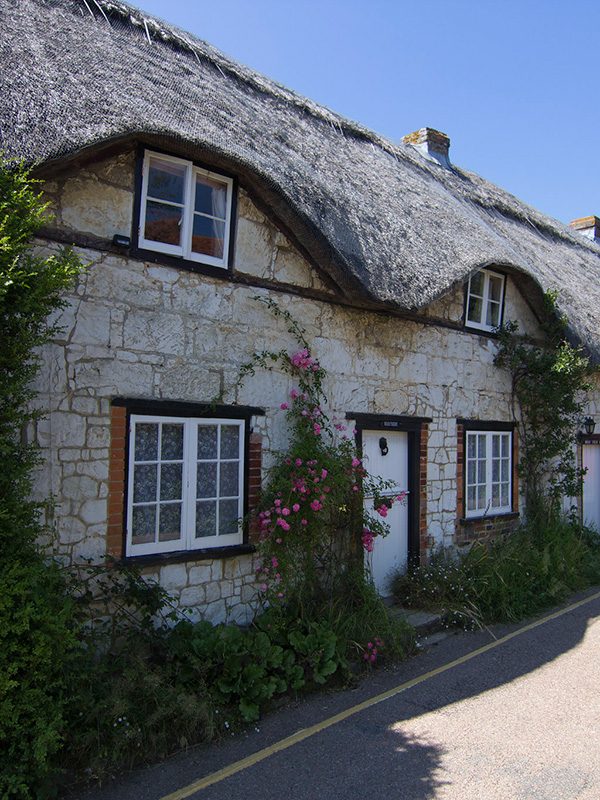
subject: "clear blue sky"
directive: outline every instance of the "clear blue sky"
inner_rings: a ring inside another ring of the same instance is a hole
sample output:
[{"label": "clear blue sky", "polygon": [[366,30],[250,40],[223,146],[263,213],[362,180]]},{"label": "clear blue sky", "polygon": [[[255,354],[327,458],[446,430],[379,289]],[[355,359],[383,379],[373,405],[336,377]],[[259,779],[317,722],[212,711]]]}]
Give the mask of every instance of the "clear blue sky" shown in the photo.
[{"label": "clear blue sky", "polygon": [[229,56],[395,141],[419,127],[430,126],[447,133],[451,139],[451,158],[455,164],[478,173],[550,215],[567,222],[577,217],[600,213],[599,132],[600,3],[593,0],[363,0],[178,0],[138,0],[138,6],[207,40]]}]

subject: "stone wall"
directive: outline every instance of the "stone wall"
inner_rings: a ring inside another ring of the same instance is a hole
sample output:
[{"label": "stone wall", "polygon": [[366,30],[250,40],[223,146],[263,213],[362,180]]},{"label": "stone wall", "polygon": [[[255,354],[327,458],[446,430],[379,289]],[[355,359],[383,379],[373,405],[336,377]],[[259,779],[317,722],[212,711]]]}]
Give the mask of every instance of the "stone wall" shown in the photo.
[{"label": "stone wall", "polygon": [[[457,418],[510,421],[510,378],[493,364],[495,346],[492,338],[459,328],[440,327],[425,316],[422,322],[340,306],[326,298],[326,285],[285,236],[252,204],[249,194],[240,190],[234,269],[274,282],[322,290],[323,300],[311,299],[290,291],[272,291],[180,269],[143,262],[99,248],[77,248],[87,266],[60,319],[64,332],[45,352],[39,383],[39,403],[50,412],[34,432],[47,460],[38,478],[38,493],[55,496],[56,550],[67,559],[101,558],[107,551],[111,401],[115,397],[208,403],[220,395],[222,403],[265,407],[266,415],[253,418],[254,434],[262,436],[265,464],[286,442],[285,414],[278,408],[292,387],[288,376],[279,371],[259,372],[237,388],[238,371],[255,350],[296,347],[284,324],[254,298],[271,296],[306,328],[314,353],[328,371],[326,386],[332,418],[341,420],[355,412],[430,417],[427,472],[427,540],[448,546],[454,542],[457,513]],[[130,234],[133,200],[133,154],[127,153],[51,182],[45,187],[57,213],[55,229],[63,235],[80,232],[109,241],[115,233]],[[251,555],[236,559],[191,561],[147,567],[187,608],[201,608],[212,621],[228,618],[243,622],[251,612],[253,567]],[[509,277],[506,294],[506,318],[518,318],[525,333],[537,334],[535,318]],[[429,315],[460,322],[465,298],[462,286],[429,308]]]}]

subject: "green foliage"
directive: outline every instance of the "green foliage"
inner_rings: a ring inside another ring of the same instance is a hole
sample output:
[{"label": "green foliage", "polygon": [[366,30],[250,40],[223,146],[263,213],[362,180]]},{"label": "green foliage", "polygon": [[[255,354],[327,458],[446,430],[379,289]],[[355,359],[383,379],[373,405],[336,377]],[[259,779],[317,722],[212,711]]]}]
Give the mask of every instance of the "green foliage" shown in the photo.
[{"label": "green foliage", "polygon": [[0,797],[41,798],[51,795],[54,776],[55,757],[62,743],[69,686],[65,666],[77,653],[78,647],[74,631],[74,603],[66,596],[64,580],[57,566],[45,564],[36,557],[27,564],[13,559],[0,566]]},{"label": "green foliage", "polygon": [[62,743],[68,691],[64,666],[76,652],[74,605],[66,593],[64,581],[56,565],[46,564],[35,543],[43,530],[41,519],[43,505],[31,501],[32,470],[39,460],[34,447],[26,442],[22,432],[38,415],[31,409],[34,396],[31,384],[40,364],[35,350],[45,344],[57,329],[47,318],[64,305],[61,294],[74,280],[81,266],[77,258],[65,249],[52,256],[31,253],[30,240],[45,220],[45,207],[25,168],[6,170],[0,163],[0,329],[3,335],[0,350],[0,579],[0,793],[1,797],[40,798],[50,795],[55,757]]},{"label": "green foliage", "polygon": [[394,593],[399,602],[410,607],[429,608],[444,611],[449,622],[469,627],[500,621],[516,621],[561,601],[570,593],[600,581],[600,539],[592,532],[568,521],[556,519],[540,529],[531,523],[515,532],[486,544],[476,543],[462,556],[441,550],[433,556],[429,565],[417,568],[394,580]]},{"label": "green foliage", "polygon": [[171,598],[159,584],[144,577],[134,568],[109,563],[107,566],[85,565],[70,571],[69,593],[77,604],[77,633],[80,647],[75,656],[63,665],[69,690],[66,709],[61,764],[67,774],[82,773],[91,778],[101,778],[119,769],[158,759],[198,741],[210,740],[213,734],[212,705],[201,675],[197,676],[193,685],[185,682],[174,668],[169,644],[172,620],[181,617],[175,611]]},{"label": "green foliage", "polygon": [[38,518],[41,506],[31,501],[31,471],[37,462],[37,454],[34,447],[23,440],[22,432],[26,425],[39,415],[31,408],[34,394],[31,384],[40,364],[35,350],[48,341],[57,329],[50,320],[53,313],[64,306],[62,292],[73,283],[81,268],[80,260],[69,250],[61,250],[54,255],[34,254],[30,248],[31,238],[45,221],[46,209],[27,171],[21,167],[10,171],[0,165],[0,329],[2,333],[2,346],[0,350],[0,458],[3,468],[0,472],[0,559],[24,557],[35,549],[35,542],[40,532]]},{"label": "green foliage", "polygon": [[524,478],[527,517],[531,520],[538,518],[543,521],[549,511],[556,514],[563,497],[574,497],[581,493],[582,474],[575,462],[574,447],[576,432],[583,413],[585,393],[589,387],[587,382],[591,371],[589,362],[580,349],[573,347],[567,340],[565,319],[558,314],[556,306],[556,294],[546,293],[545,298],[546,320],[543,325],[546,341],[546,346],[536,347],[519,336],[517,323],[510,323],[499,330],[498,347],[495,363],[509,371],[512,377],[512,387],[516,418],[519,422],[521,445],[519,472]]},{"label": "green foliage", "polygon": [[205,621],[194,625],[188,622],[180,622],[168,637],[169,660],[177,682],[187,687],[194,687],[199,680],[204,683],[214,705],[222,710],[221,718],[235,721],[237,717],[248,723],[258,719],[273,697],[323,683],[346,664],[338,653],[338,641],[334,632],[324,624],[310,623],[306,628],[299,624],[286,628],[278,623],[268,611],[251,629],[243,630],[236,626],[221,625],[214,627]]},{"label": "green foliage", "polygon": [[[363,565],[364,549],[371,549],[374,536],[387,536],[388,528],[384,520],[395,497],[378,504],[373,513],[365,511],[365,492],[376,496],[388,485],[368,475],[344,424],[329,419],[324,391],[325,370],[311,354],[304,331],[290,315],[273,301],[259,298],[277,318],[285,319],[288,332],[293,335],[300,349],[291,355],[285,351],[257,353],[241,370],[240,381],[253,374],[257,367],[272,369],[277,366],[297,383],[280,407],[287,413],[289,441],[285,452],[280,453],[269,473],[258,517],[260,532],[258,582],[266,605],[284,607],[289,618],[299,618],[308,623],[319,618],[325,606],[335,604],[346,588],[345,576],[350,565]],[[366,580],[361,569],[361,582]]]}]

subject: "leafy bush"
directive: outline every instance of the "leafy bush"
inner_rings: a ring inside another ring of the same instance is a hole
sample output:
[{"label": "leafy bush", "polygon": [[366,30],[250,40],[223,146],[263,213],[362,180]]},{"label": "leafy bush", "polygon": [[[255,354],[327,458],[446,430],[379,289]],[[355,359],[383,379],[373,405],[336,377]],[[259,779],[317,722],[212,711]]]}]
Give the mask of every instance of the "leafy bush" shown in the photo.
[{"label": "leafy bush", "polygon": [[0,569],[0,797],[41,798],[51,795],[55,775],[56,755],[62,745],[70,686],[64,668],[75,657],[78,647],[74,632],[74,604],[65,593],[64,579],[56,565],[47,565],[35,557],[29,564],[12,561],[5,562]]},{"label": "leafy bush", "polygon": [[239,717],[246,722],[257,720],[274,696],[325,683],[329,677],[345,666],[345,660],[339,654],[338,640],[335,634],[326,624],[313,623],[284,626],[268,611],[247,631],[235,626],[222,625],[214,627],[205,621],[194,625],[183,621],[174,628],[168,639],[169,658],[175,679],[184,686],[192,687],[203,681],[215,706],[227,710],[231,718]]},{"label": "leafy bush", "polygon": [[64,582],[56,565],[46,564],[35,543],[44,530],[42,523],[44,504],[31,501],[32,471],[38,462],[37,449],[23,438],[23,430],[40,415],[33,409],[32,382],[39,368],[38,350],[56,331],[48,316],[65,304],[60,293],[73,282],[82,265],[68,249],[51,256],[32,253],[29,241],[45,220],[45,207],[25,168],[7,169],[0,163],[0,329],[3,335],[0,350],[0,585],[0,793],[1,797],[41,798],[50,794],[56,756],[62,741],[67,691],[64,666],[77,650],[73,604],[65,592]]},{"label": "leafy bush", "polygon": [[428,566],[417,568],[394,580],[394,593],[399,602],[407,606],[444,610],[449,622],[459,623],[467,627],[497,621],[515,621],[561,601],[570,593],[600,581],[600,541],[593,532],[565,520],[555,520],[541,529],[534,525],[524,526],[516,532],[487,543],[476,543],[462,556],[443,551],[434,554]]}]

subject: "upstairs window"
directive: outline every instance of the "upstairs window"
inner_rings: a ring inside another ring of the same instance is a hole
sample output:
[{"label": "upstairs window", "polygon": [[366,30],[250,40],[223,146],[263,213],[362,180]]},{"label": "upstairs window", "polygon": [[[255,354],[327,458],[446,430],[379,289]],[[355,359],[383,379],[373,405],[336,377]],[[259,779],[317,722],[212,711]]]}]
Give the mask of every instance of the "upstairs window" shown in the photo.
[{"label": "upstairs window", "polygon": [[199,167],[190,161],[147,151],[144,156],[138,244],[141,248],[213,266],[226,268],[228,264],[230,242],[233,184],[232,179]]},{"label": "upstairs window", "polygon": [[512,512],[512,432],[480,431],[473,430],[466,433],[466,518]]},{"label": "upstairs window", "polygon": [[502,317],[505,283],[505,276],[490,270],[484,269],[471,276],[468,284],[465,325],[469,327],[487,331],[491,331],[498,327],[502,324]]}]

